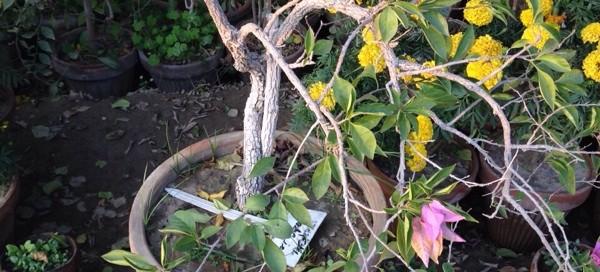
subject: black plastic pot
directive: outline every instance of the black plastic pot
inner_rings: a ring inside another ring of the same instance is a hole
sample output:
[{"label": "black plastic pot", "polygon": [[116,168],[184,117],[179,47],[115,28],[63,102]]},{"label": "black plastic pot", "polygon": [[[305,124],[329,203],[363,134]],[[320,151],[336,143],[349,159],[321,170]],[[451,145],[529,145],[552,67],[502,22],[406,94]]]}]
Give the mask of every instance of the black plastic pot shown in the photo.
[{"label": "black plastic pot", "polygon": [[[134,50],[118,58],[122,65],[120,69],[113,69],[101,63],[89,65],[83,65],[62,60],[55,55],[52,56],[52,63],[55,71],[64,78],[70,88],[77,92],[81,91],[90,95],[95,98],[100,99],[113,96],[115,97],[122,96],[133,89],[135,80],[134,66],[140,61],[136,52],[137,51]],[[56,47],[61,48],[63,43],[75,41],[86,28],[78,28],[61,35],[56,42]],[[126,30],[124,35],[129,36],[130,31]]]},{"label": "black plastic pot", "polygon": [[220,59],[223,57],[225,50],[220,48],[215,54],[205,59],[185,65],[173,65],[159,64],[152,67],[149,63],[148,58],[142,51],[138,51],[140,60],[145,69],[151,74],[154,81],[160,90],[166,92],[175,92],[192,90],[197,84],[202,82],[207,83],[214,83],[217,78],[217,73],[216,69],[220,62]]}]

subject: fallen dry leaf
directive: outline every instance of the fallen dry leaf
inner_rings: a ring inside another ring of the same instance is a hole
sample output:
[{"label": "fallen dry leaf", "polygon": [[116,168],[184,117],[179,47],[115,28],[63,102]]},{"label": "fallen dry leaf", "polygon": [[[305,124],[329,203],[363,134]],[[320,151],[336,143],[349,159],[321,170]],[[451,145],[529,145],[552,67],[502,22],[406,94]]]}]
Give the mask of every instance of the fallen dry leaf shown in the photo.
[{"label": "fallen dry leaf", "polygon": [[224,222],[224,218],[222,214],[222,213],[215,215],[215,219],[214,226],[221,227]]},{"label": "fallen dry leaf", "polygon": [[197,195],[202,198],[208,200],[210,196],[209,194],[201,189],[198,189],[196,192]]},{"label": "fallen dry leaf", "polygon": [[211,200],[218,199],[222,199],[227,191],[228,190],[224,190],[218,193],[212,194],[209,195],[208,200],[213,201]]}]

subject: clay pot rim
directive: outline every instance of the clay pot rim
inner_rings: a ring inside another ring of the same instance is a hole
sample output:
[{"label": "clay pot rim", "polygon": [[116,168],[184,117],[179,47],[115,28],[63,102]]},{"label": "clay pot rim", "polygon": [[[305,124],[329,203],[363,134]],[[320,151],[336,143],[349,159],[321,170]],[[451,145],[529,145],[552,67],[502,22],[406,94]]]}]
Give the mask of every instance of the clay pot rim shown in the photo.
[{"label": "clay pot rim", "polygon": [[[145,232],[144,215],[163,193],[164,188],[177,177],[175,169],[182,169],[187,167],[191,164],[205,159],[210,156],[219,157],[231,152],[226,147],[231,145],[238,146],[243,139],[243,131],[223,134],[200,141],[185,148],[162,163],[147,177],[138,191],[132,205],[129,220],[129,240],[131,251],[143,257],[151,264],[160,268],[160,264],[153,255],[148,246]],[[349,155],[347,159],[348,173],[353,179],[361,179],[364,184],[357,183],[367,199],[371,198],[368,204],[373,210],[383,210],[385,206],[385,200],[379,187],[374,179],[361,163]],[[373,221],[372,230],[376,233],[383,233],[387,215],[381,213],[372,214]],[[375,252],[376,237],[371,236],[369,240],[369,248],[365,254],[368,256],[374,252],[374,257],[370,259],[368,265],[373,265],[377,261],[379,252]],[[276,131],[276,138],[287,135],[294,135],[299,139],[303,138],[290,132]],[[314,140],[309,140],[309,144],[315,144]]]},{"label": "clay pot rim", "polygon": [[49,272],[58,272],[63,271],[62,269],[66,267],[70,264],[78,261],[80,253],[79,249],[75,240],[69,235],[61,233],[55,232],[45,232],[37,234],[33,234],[13,244],[15,245],[19,245],[23,243],[28,240],[33,242],[39,239],[46,240],[52,236],[61,236],[67,238],[68,248],[68,252],[70,256],[67,261],[66,261],[60,266],[48,271]]}]

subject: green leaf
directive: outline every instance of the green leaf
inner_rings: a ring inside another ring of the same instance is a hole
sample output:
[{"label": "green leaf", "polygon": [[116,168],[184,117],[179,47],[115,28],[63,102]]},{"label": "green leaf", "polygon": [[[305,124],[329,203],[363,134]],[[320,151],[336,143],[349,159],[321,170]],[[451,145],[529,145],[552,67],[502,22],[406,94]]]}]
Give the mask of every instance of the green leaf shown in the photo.
[{"label": "green leaf", "polygon": [[539,56],[536,59],[540,61],[546,65],[550,68],[558,72],[567,72],[571,71],[571,69],[570,65],[566,59],[562,56],[555,54],[547,54]]},{"label": "green leaf", "polygon": [[97,194],[98,197],[102,199],[108,200],[113,198],[113,193],[110,191],[99,191]]},{"label": "green leaf", "polygon": [[45,26],[41,26],[40,29],[40,31],[44,37],[48,39],[55,40],[54,31],[53,32],[52,28]]},{"label": "green leaf", "polygon": [[213,199],[213,203],[217,209],[225,211],[230,209],[231,204],[225,201],[226,200],[218,199]]},{"label": "green leaf", "polygon": [[117,59],[113,57],[109,57],[105,56],[106,57],[98,57],[98,59],[99,61],[107,66],[112,69],[117,70],[121,69],[123,66],[123,64]]},{"label": "green leaf", "polygon": [[149,269],[152,268],[157,271],[159,270],[155,267],[151,266],[144,258],[136,254],[123,250],[119,249],[115,249],[101,256],[104,260],[112,264],[123,266],[128,266],[132,267],[131,263],[137,264],[135,266],[147,268],[148,271],[154,271]]},{"label": "green leaf", "polygon": [[95,164],[96,167],[100,168],[104,168],[107,164],[107,162],[102,160],[98,160]]},{"label": "green leaf", "polygon": [[253,195],[247,198],[246,203],[244,208],[244,212],[253,212],[264,211],[267,205],[269,204],[270,200],[269,196],[260,194],[256,194],[258,195]]},{"label": "green leaf", "polygon": [[400,1],[395,1],[394,0],[393,5],[405,11],[406,12],[417,16],[419,21],[424,22],[425,20],[424,16],[416,6],[410,2]]},{"label": "green leaf", "polygon": [[344,267],[344,271],[347,272],[359,272],[360,270],[358,264],[355,263],[357,262],[351,261],[347,261]]},{"label": "green leaf", "polygon": [[272,220],[274,219],[287,220],[288,216],[288,213],[286,209],[281,200],[278,200],[278,201],[274,203],[269,214],[269,219]]},{"label": "green leaf", "polygon": [[112,109],[113,108],[119,108],[125,110],[130,106],[130,102],[128,100],[124,99],[120,99],[111,104]]},{"label": "green leaf", "polygon": [[53,51],[50,45],[47,41],[43,40],[41,40],[37,42],[37,46],[42,50],[49,53],[52,53]]},{"label": "green leaf", "polygon": [[363,126],[351,123],[351,127],[350,125],[352,138],[357,147],[360,152],[369,158],[373,159],[375,151],[377,145],[375,137],[372,131],[367,128]]},{"label": "green leaf", "polygon": [[391,41],[398,30],[398,18],[395,11],[390,7],[383,9],[377,17],[378,27],[381,34],[382,41],[387,43]]},{"label": "green leaf", "polygon": [[289,187],[284,190],[282,194],[284,199],[285,200],[298,204],[303,204],[309,200],[308,196],[306,194],[302,189],[295,187]]},{"label": "green leaf", "polygon": [[54,174],[57,175],[67,175],[68,171],[68,166],[62,166],[64,167],[59,167],[54,169]]},{"label": "green leaf", "polygon": [[208,225],[202,229],[200,238],[202,239],[206,239],[211,237],[217,233],[223,228],[219,226]]},{"label": "green leaf", "polygon": [[304,48],[308,56],[309,54],[313,51],[315,43],[315,38],[314,33],[311,27],[308,27],[308,29],[306,32],[304,42]]},{"label": "green leaf", "polygon": [[326,157],[316,168],[314,173],[312,177],[312,190],[317,200],[321,198],[327,191],[331,182],[332,172],[331,173],[330,163]]},{"label": "green leaf", "polygon": [[473,44],[475,39],[475,35],[473,27],[470,24],[469,27],[463,32],[463,36],[460,41],[458,45],[454,56],[452,60],[457,60],[462,59],[467,55]]},{"label": "green leaf", "polygon": [[62,187],[63,184],[62,183],[59,179],[55,179],[45,184],[44,185],[42,188],[43,192],[47,195],[49,195],[56,191],[57,190]]},{"label": "green leaf", "polygon": [[445,36],[449,36],[448,24],[445,17],[441,14],[439,12],[431,11],[427,11],[423,13],[423,14],[428,23],[441,33],[441,34]]},{"label": "green leaf", "polygon": [[262,251],[264,249],[266,237],[265,238],[264,230],[262,225],[251,225],[250,228],[251,239],[253,244],[256,248],[258,251]]},{"label": "green leaf", "polygon": [[273,167],[275,163],[276,158],[274,157],[264,157],[257,161],[256,163],[250,172],[249,176],[246,178],[250,179],[267,174]]},{"label": "green leaf", "polygon": [[331,52],[333,45],[333,41],[331,40],[322,39],[316,41],[314,46],[313,53],[315,55],[320,56],[329,54]]},{"label": "green leaf", "polygon": [[427,40],[430,45],[434,50],[437,55],[443,59],[447,59],[448,49],[448,42],[445,36],[444,36],[435,28],[430,26],[428,27],[423,26],[421,28]]},{"label": "green leaf", "polygon": [[561,83],[580,84],[584,82],[584,80],[583,73],[578,69],[572,69],[568,72],[566,72],[561,75],[557,81],[556,79],[556,83]]},{"label": "green leaf", "polygon": [[455,166],[453,163],[453,165],[446,167],[443,168],[430,177],[427,183],[431,188],[435,188],[437,186],[444,180],[453,172]]},{"label": "green leaf", "polygon": [[294,218],[300,223],[312,228],[313,224],[309,213],[307,209],[304,205],[295,203],[289,201],[285,201],[285,205],[287,209]]},{"label": "green leaf", "polygon": [[334,97],[336,101],[344,110],[347,114],[351,114],[352,112],[356,94],[355,95],[355,90],[351,83],[343,79],[336,75],[334,78],[333,87],[333,91]]},{"label": "green leaf", "polygon": [[235,220],[230,223],[227,229],[226,236],[226,245],[228,249],[232,247],[234,244],[238,242],[242,233],[246,227],[246,223],[243,217],[239,217],[239,218]]},{"label": "green leaf", "polygon": [[539,85],[543,99],[550,107],[553,111],[556,101],[556,86],[551,76],[545,72],[540,69],[537,69]]},{"label": "green leaf", "polygon": [[286,268],[287,268],[285,255],[281,249],[273,242],[269,239],[267,239],[264,247],[261,253],[270,270],[274,272],[285,272]]},{"label": "green leaf", "polygon": [[497,255],[504,258],[517,258],[517,254],[513,251],[509,249],[505,248],[498,248],[496,251],[496,255]]},{"label": "green leaf", "polygon": [[266,231],[275,237],[281,239],[286,239],[290,237],[293,231],[293,229],[287,221],[288,220],[276,219],[272,219],[263,223],[263,227],[264,226]]},{"label": "green leaf", "polygon": [[51,66],[52,64],[51,60],[48,54],[44,53],[38,53],[38,58],[40,62],[41,63],[45,65]]},{"label": "green leaf", "polygon": [[15,0],[3,0],[5,1],[1,2],[0,3],[2,3],[2,5],[3,11],[7,10],[9,8],[13,5],[14,1]]}]

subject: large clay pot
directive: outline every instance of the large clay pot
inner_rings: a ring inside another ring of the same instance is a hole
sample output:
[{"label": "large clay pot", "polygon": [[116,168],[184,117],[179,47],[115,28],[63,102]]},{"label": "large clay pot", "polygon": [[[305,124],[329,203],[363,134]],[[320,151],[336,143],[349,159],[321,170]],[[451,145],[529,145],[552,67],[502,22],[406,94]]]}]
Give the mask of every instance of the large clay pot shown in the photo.
[{"label": "large clay pot", "polygon": [[[135,66],[139,61],[137,51],[133,50],[118,58],[122,65],[119,69],[113,69],[101,63],[88,65],[84,65],[76,63],[64,61],[54,54],[52,58],[53,69],[62,77],[64,78],[70,88],[77,92],[81,91],[90,95],[98,99],[123,96],[134,88],[135,76]],[[61,48],[63,43],[68,42],[72,42],[78,39],[85,28],[78,28],[61,35],[56,42],[56,47]],[[126,30],[123,35],[130,37],[130,31]]]},{"label": "large clay pot", "polygon": [[[522,216],[512,211],[512,207],[506,206],[508,218],[504,219],[498,218],[488,219],[486,223],[488,234],[490,237],[498,246],[510,249],[516,252],[529,252],[537,250],[542,244],[540,239],[531,226],[526,222]],[[567,213],[574,208],[579,206],[586,200],[590,193],[592,188],[591,184],[585,184],[578,189],[573,195],[565,191],[551,192],[537,192],[540,196],[542,200],[546,200],[556,205],[559,210]],[[493,182],[500,179],[500,175],[487,163],[483,155],[480,153],[480,165],[479,178],[481,182],[485,184],[484,189],[487,193],[483,195],[487,204],[488,213],[493,211],[494,207],[490,206],[492,193],[498,184]],[[525,210],[530,211],[529,216],[542,231],[548,232],[547,224],[545,222],[542,215],[537,212],[532,200],[525,196],[518,202]],[[594,180],[595,176],[595,171],[591,159],[588,155],[581,156],[585,161],[587,167],[586,172],[586,180]],[[509,190],[511,196],[517,198],[522,193],[512,186]],[[498,189],[495,193],[498,197],[500,193]]]},{"label": "large clay pot", "polygon": [[20,180],[18,175],[14,175],[10,181],[8,189],[0,199],[0,256],[3,256],[4,249],[6,244],[13,241],[14,220],[15,210],[19,196],[21,187]]},{"label": "large clay pot", "polygon": [[[151,264],[160,268],[160,264],[152,253],[147,241],[144,220],[148,211],[164,193],[164,189],[166,185],[176,180],[180,169],[185,169],[191,165],[211,158],[223,156],[234,152],[243,139],[243,132],[233,132],[200,141],[182,150],[158,166],[146,179],[139,190],[133,202],[129,219],[129,240],[131,251],[142,256]],[[385,206],[385,202],[382,192],[374,179],[363,165],[351,157],[347,158],[347,166],[350,179],[360,187],[370,209],[381,211]],[[387,215],[380,213],[373,213],[371,229],[378,234],[383,232]],[[298,144],[302,138],[295,134],[277,131],[277,138],[283,137]],[[311,138],[306,146],[314,153],[322,149],[318,140]],[[369,237],[369,248],[366,254],[368,256],[375,251],[375,237]],[[368,261],[369,266],[375,263],[378,258],[376,253],[375,257]]]},{"label": "large clay pot", "polygon": [[140,60],[144,68],[151,74],[154,81],[160,90],[166,92],[171,92],[188,91],[194,89],[198,83],[202,82],[207,83],[214,83],[217,78],[217,73],[216,69],[220,62],[220,60],[223,56],[225,51],[224,49],[220,49],[215,52],[215,54],[203,60],[184,65],[175,65],[159,64],[154,66],[150,65],[148,58],[143,51],[138,51]]},{"label": "large clay pot", "polygon": [[[77,272],[80,265],[80,259],[81,254],[78,248],[76,241],[71,237],[67,235],[60,234],[48,232],[30,236],[16,244],[21,244],[28,240],[35,241],[39,239],[46,240],[53,236],[58,235],[62,236],[66,239],[69,246],[69,250],[70,256],[68,260],[64,264],[59,267],[46,271],[49,272]],[[4,256],[1,257],[4,258]]]}]

